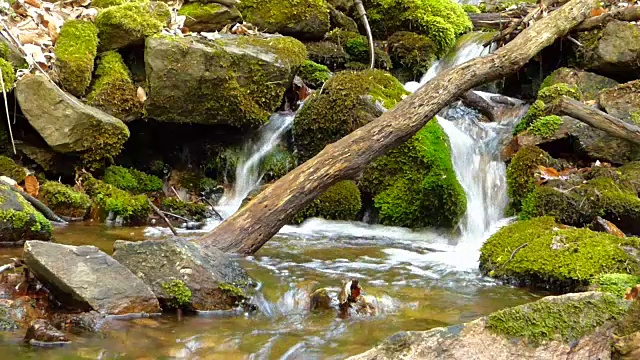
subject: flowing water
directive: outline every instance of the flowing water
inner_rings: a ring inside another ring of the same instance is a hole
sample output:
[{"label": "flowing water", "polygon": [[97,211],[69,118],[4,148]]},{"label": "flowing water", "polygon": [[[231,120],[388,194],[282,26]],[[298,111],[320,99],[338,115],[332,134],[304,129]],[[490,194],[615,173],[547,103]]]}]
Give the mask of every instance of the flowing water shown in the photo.
[{"label": "flowing water", "polygon": [[[459,237],[433,230],[418,231],[360,223],[311,219],[299,226],[286,226],[254,256],[239,259],[240,263],[260,285],[252,301],[259,308],[255,313],[236,316],[205,314],[178,319],[170,315],[126,321],[109,320],[99,335],[72,336],[73,344],[64,348],[34,350],[20,344],[21,333],[0,333],[0,358],[17,359],[339,359],[365,351],[396,332],[410,330],[423,330],[466,322],[503,308],[533,301],[543,294],[502,285],[480,275],[477,269],[478,250],[484,240],[507,220],[502,217],[506,203],[505,168],[498,155],[501,143],[508,140],[514,122],[526,109],[519,107],[495,123],[481,123],[474,112],[457,104],[443,111],[437,120],[449,135],[456,174],[468,197],[467,212],[460,225]],[[247,145],[247,154],[237,167],[235,188],[224,197],[218,210],[227,217],[239,208],[242,199],[260,184],[260,163],[277,144],[290,127],[295,114],[274,114],[269,125],[263,128],[258,140]],[[324,287],[335,298],[344,279],[360,278],[365,294],[372,296],[379,314],[340,319],[336,311],[310,313],[308,296],[313,290]],[[90,243],[109,253],[116,238],[133,241],[168,236],[165,228],[111,228],[101,225],[75,225],[56,230],[55,241],[77,245]],[[424,78],[422,84],[439,71],[488,52],[478,44],[480,35],[473,34],[464,38],[453,55],[441,61]],[[196,237],[220,223],[211,219],[204,229],[197,231],[181,230],[183,236]],[[21,252],[17,250],[0,252],[0,262]],[[407,84],[408,89],[416,90],[421,84]]]}]

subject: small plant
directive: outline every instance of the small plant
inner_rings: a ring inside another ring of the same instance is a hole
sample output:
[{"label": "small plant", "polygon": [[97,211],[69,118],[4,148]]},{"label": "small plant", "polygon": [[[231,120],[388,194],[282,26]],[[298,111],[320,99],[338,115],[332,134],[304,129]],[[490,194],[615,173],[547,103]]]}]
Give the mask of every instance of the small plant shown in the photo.
[{"label": "small plant", "polygon": [[192,297],[192,293],[191,291],[182,280],[172,280],[161,285],[161,286],[166,293],[171,297],[167,302],[168,307],[179,309],[187,306],[191,303]]},{"label": "small plant", "polygon": [[552,136],[558,129],[563,122],[561,117],[554,115],[550,115],[538,119],[531,125],[529,129],[534,135],[539,136],[544,138],[548,138]]}]

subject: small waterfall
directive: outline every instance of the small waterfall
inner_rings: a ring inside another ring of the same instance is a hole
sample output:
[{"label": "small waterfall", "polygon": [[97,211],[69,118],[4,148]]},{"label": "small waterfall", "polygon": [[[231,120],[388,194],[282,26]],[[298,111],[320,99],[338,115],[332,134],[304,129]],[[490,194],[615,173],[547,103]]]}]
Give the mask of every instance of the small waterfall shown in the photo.
[{"label": "small waterfall", "polygon": [[263,175],[260,170],[260,166],[262,162],[280,142],[283,136],[292,127],[296,112],[278,112],[271,115],[269,122],[260,129],[257,141],[251,141],[244,145],[244,157],[240,159],[236,169],[234,187],[231,192],[226,192],[215,209],[225,218],[229,217],[239,209],[243,201],[258,185]]}]

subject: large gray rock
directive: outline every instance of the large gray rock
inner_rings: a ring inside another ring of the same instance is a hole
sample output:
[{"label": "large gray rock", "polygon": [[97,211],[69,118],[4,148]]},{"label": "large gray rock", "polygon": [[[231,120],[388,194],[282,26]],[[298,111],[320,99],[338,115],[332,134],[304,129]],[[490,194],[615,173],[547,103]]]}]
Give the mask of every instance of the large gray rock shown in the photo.
[{"label": "large gray rock", "polygon": [[213,32],[218,31],[225,27],[226,25],[235,23],[241,20],[242,17],[239,11],[234,7],[229,7],[215,3],[211,4],[189,3],[191,4],[185,4],[180,10],[179,14],[187,17],[184,24],[190,31],[199,32]]},{"label": "large gray rock", "polygon": [[26,75],[17,82],[15,93],[21,108],[29,123],[42,137],[53,150],[62,153],[104,152],[109,149],[119,149],[129,137],[129,131],[126,125],[118,119],[92,107],[86,105],[71,95],[62,91],[44,76],[37,73],[37,75]]},{"label": "large gray rock", "polygon": [[596,74],[582,70],[563,67],[556,70],[545,79],[542,85],[545,86],[549,86],[560,83],[564,83],[570,86],[577,88],[581,96],[581,100],[586,101],[596,100],[600,92],[605,89],[612,88],[618,85],[618,82],[612,79]]},{"label": "large gray rock", "polygon": [[640,70],[640,27],[634,23],[615,20],[608,23],[603,30],[596,30],[580,33],[578,40],[584,45],[577,49],[577,60],[581,68],[590,69],[609,74],[616,74],[626,77],[631,75],[635,72]]},{"label": "large gray rock", "polygon": [[280,106],[285,89],[290,85],[293,77],[306,58],[306,51],[303,44],[292,38],[278,36],[270,37],[227,35],[212,41],[190,37],[169,39],[160,37],[147,39],[145,52],[146,70],[148,82],[148,99],[146,103],[146,110],[149,117],[161,121],[169,122],[230,125],[243,128],[259,126],[267,122],[270,114]]},{"label": "large gray rock", "polygon": [[191,290],[191,303],[186,306],[196,310],[228,310],[237,307],[244,298],[244,294],[241,288],[248,286],[249,278],[245,271],[225,254],[215,249],[203,249],[196,243],[184,240],[169,239],[138,242],[117,241],[114,246],[114,258],[127,267],[142,280],[149,285],[164,307],[170,307],[175,298],[174,294],[168,293],[167,286],[173,282],[180,281]]},{"label": "large gray rock", "polygon": [[[620,119],[627,120],[632,118],[637,119],[636,121],[640,121],[640,80],[636,80],[602,91],[599,96],[599,104],[609,114]],[[635,125],[640,125],[636,122]]]},{"label": "large gray rock", "polygon": [[152,291],[128,269],[94,246],[74,246],[36,241],[26,241],[23,256],[26,265],[65,307],[87,311],[94,310],[106,314],[155,313],[160,311],[159,304]]},{"label": "large gray rock", "polygon": [[[411,359],[484,360],[506,359],[571,360],[596,359],[611,359],[611,345],[614,322],[625,313],[627,305],[620,299],[615,299],[613,295],[594,292],[589,292],[552,297],[546,297],[536,302],[500,311],[469,323],[424,331],[405,332],[394,335],[378,346],[362,354],[349,358],[353,360]],[[506,322],[510,323],[502,327]]]},{"label": "large gray rock", "polygon": [[11,190],[8,185],[0,184],[0,246],[17,246],[21,245],[25,239],[48,240],[51,238],[51,233],[52,227],[50,222],[37,211],[20,195],[16,192]]}]

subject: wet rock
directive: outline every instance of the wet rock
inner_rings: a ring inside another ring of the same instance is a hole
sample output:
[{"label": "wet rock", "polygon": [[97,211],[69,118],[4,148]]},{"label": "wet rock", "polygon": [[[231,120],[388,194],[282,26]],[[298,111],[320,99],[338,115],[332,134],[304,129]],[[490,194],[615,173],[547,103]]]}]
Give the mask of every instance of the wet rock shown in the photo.
[{"label": "wet rock", "polygon": [[331,298],[325,288],[321,288],[314,291],[310,296],[310,311],[325,310],[331,309]]},{"label": "wet rock", "polygon": [[561,83],[567,84],[568,86],[577,88],[583,101],[597,100],[600,91],[617,86],[618,82],[609,78],[596,74],[582,70],[563,67],[554,71],[553,73],[546,77],[541,87],[542,88]]},{"label": "wet rock", "polygon": [[248,285],[249,277],[243,269],[226,255],[216,249],[210,248],[205,250],[196,243],[179,239],[169,239],[138,242],[117,241],[114,246],[114,258],[127,267],[150,287],[162,304],[163,308],[182,307],[191,308],[195,310],[227,310],[235,308],[244,300],[245,296],[242,289]]},{"label": "wet rock", "polygon": [[56,174],[74,174],[74,162],[70,159],[61,154],[55,152],[43,142],[41,143],[35,143],[30,141],[29,144],[25,143],[16,144],[17,150],[25,156],[40,166],[46,171]]},{"label": "wet rock", "polygon": [[216,125],[230,125],[243,128],[259,126],[267,122],[270,115],[280,104],[285,90],[291,83],[296,72],[305,60],[306,54],[304,46],[295,39],[279,36],[269,37],[225,35],[214,41],[192,38],[147,38],[145,53],[146,69],[149,87],[146,108],[149,117],[163,122],[194,123]]},{"label": "wet rock", "polygon": [[14,300],[4,299],[0,299],[0,331],[12,331],[18,329],[22,326],[27,324],[31,320],[41,315],[34,307],[30,298],[26,297],[22,297]]},{"label": "wet rock", "polygon": [[92,107],[85,105],[76,98],[59,90],[54,84],[43,76],[39,75],[26,75],[17,82],[15,93],[21,108],[28,121],[53,150],[62,153],[83,153],[90,152],[92,157],[99,157],[112,156],[118,153],[129,136],[129,131],[125,124],[118,119]]},{"label": "wet rock", "polygon": [[7,185],[0,184],[0,246],[13,246],[22,245],[24,239],[50,240],[51,236],[52,227],[50,222],[37,211],[20,195],[16,192],[11,190]]},{"label": "wet rock", "polygon": [[631,122],[636,125],[640,125],[640,80],[636,80],[602,91],[599,97],[599,105],[609,114],[619,119],[627,120],[631,119]]},{"label": "wet rock", "polygon": [[159,303],[149,288],[125,267],[94,246],[73,246],[35,241],[26,241],[24,248],[24,260],[26,264],[37,277],[65,307],[87,311],[94,310],[105,314],[154,313],[159,312]]},{"label": "wet rock", "polygon": [[105,322],[105,315],[97,312],[98,311],[92,311],[88,312],[70,314],[62,313],[53,314],[51,320],[55,327],[74,334],[91,333],[95,333],[102,329],[103,325]]},{"label": "wet rock", "polygon": [[209,4],[203,4],[195,2],[193,3],[186,4],[179,10],[179,14],[186,16],[185,25],[190,31],[197,32],[211,32],[218,31],[225,27],[226,25],[235,23],[241,19],[241,13],[234,7],[227,7],[223,5],[213,3]]},{"label": "wet rock", "polygon": [[614,324],[626,311],[627,304],[623,300],[617,299],[612,295],[595,292],[562,295],[547,297],[533,303],[499,311],[490,315],[468,323],[424,331],[402,332],[392,336],[376,347],[362,354],[349,358],[351,360],[380,359],[438,359],[458,360],[528,359],[544,360],[549,359],[565,360],[592,359],[610,359]]},{"label": "wet rock", "polygon": [[25,336],[25,341],[34,346],[58,346],[71,343],[70,342],[66,335],[54,327],[47,321],[43,319],[39,319],[32,321]]}]

